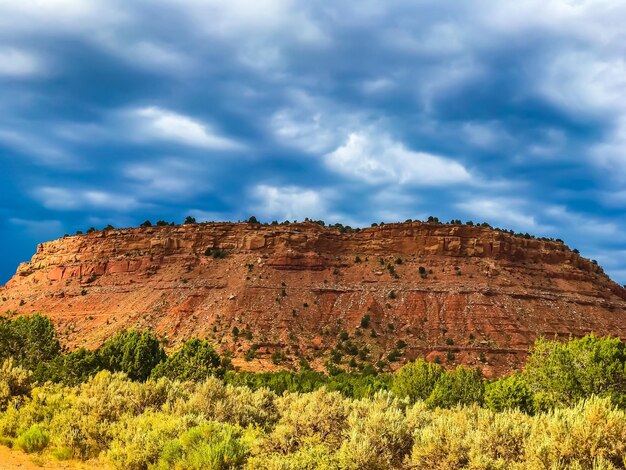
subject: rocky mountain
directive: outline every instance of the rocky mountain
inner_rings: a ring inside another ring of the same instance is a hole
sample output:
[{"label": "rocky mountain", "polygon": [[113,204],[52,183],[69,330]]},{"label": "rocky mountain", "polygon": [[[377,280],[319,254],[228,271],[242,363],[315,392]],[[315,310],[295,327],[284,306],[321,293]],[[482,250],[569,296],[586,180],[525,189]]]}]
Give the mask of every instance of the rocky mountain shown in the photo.
[{"label": "rocky mountain", "polygon": [[64,345],[94,347],[119,330],[130,327],[155,329],[172,346],[190,337],[210,338],[223,351],[232,351],[235,364],[249,370],[296,367],[301,357],[320,370],[331,357],[338,366],[348,369],[383,360],[395,369],[407,360],[422,356],[452,366],[459,363],[482,367],[487,375],[501,374],[521,366],[532,343],[540,336],[565,338],[593,333],[626,337],[626,290],[609,279],[599,266],[557,241],[528,238],[477,226],[411,222],[345,231],[312,223],[269,225],[242,223],[213,223],[112,230],[64,238],[40,244],[30,262],[21,264],[13,278],[0,291],[0,309],[11,314],[40,312],[52,317]]}]

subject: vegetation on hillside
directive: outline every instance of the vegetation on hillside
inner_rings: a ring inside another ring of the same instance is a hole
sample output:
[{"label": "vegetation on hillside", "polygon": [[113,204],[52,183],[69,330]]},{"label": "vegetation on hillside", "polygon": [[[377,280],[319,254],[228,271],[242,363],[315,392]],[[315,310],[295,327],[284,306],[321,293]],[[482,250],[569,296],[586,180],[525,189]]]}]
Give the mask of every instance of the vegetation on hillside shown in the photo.
[{"label": "vegetation on hillside", "polygon": [[62,354],[49,319],[39,315],[0,320],[0,442],[30,452],[43,452],[57,459],[99,459],[121,469],[215,469],[238,468],[271,469],[427,469],[626,468],[626,350],[621,339],[589,336],[564,342],[538,340],[523,372],[496,380],[485,380],[479,371],[462,367],[447,372],[441,365],[420,360],[408,363],[395,374],[339,374],[331,377],[304,367],[299,372],[239,373],[205,341],[194,339],[167,355],[156,337],[150,332],[124,331],[109,340],[97,351],[80,350]]}]

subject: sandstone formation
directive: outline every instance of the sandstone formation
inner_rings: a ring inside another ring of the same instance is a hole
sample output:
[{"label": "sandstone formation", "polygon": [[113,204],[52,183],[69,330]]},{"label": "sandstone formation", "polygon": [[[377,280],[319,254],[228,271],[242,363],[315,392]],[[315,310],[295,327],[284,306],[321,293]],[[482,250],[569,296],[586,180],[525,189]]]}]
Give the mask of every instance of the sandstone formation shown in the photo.
[{"label": "sandstone formation", "polygon": [[[524,238],[482,227],[413,222],[387,225],[345,232],[311,223],[280,225],[214,223],[115,230],[68,237],[41,244],[30,262],[20,265],[14,277],[0,291],[0,309],[11,314],[40,312],[52,317],[67,348],[94,347],[122,328],[153,328],[172,346],[190,337],[210,338],[223,351],[231,351],[237,366],[253,370],[274,368],[269,355],[280,350],[287,358],[280,367],[294,367],[301,356],[320,369],[345,330],[358,348],[368,345],[369,354],[356,361],[376,363],[398,348],[399,360],[390,364],[394,369],[410,358],[425,357],[451,366],[462,363],[481,367],[487,375],[500,374],[522,366],[530,345],[540,336],[564,338],[592,333],[626,337],[626,290],[609,279],[598,265],[577,255],[561,242]],[[242,360],[251,347],[256,351],[254,360]],[[350,359],[349,353],[341,359],[344,368]]]}]

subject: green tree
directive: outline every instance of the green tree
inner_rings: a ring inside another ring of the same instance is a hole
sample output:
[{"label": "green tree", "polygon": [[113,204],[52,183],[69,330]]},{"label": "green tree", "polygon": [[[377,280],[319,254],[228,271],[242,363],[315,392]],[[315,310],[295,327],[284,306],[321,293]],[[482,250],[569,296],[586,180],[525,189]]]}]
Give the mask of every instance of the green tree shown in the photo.
[{"label": "green tree", "polygon": [[426,400],[431,394],[438,380],[444,372],[443,366],[420,359],[405,365],[395,373],[392,379],[390,390],[397,396],[401,398],[408,397],[412,404],[419,400]]},{"label": "green tree", "polygon": [[473,403],[483,404],[484,386],[481,370],[477,369],[470,369],[463,366],[459,366],[454,370],[441,375],[426,402],[429,406],[433,407],[450,408],[456,405],[469,405]]},{"label": "green tree", "polygon": [[572,340],[564,343],[542,339],[536,341],[533,352],[527,361],[524,374],[540,408],[548,408],[572,405],[581,399],[596,395],[610,398],[621,407],[626,406],[626,355],[625,344],[618,338],[598,338],[593,335],[589,335],[583,338]]},{"label": "green tree", "polygon": [[518,409],[526,413],[532,413],[534,410],[534,397],[530,388],[523,377],[519,374],[515,374],[510,376],[501,378],[490,383],[486,384],[484,400],[486,407],[496,412],[500,412],[509,409]]},{"label": "green tree", "polygon": [[48,362],[55,358],[60,353],[60,345],[55,333],[53,325],[50,319],[39,314],[29,316],[20,316],[13,320],[9,320],[4,317],[0,317],[0,362],[12,356],[19,365],[30,370],[34,370],[43,363]]},{"label": "green tree", "polygon": [[177,350],[173,353],[163,362],[157,365],[152,372],[152,378],[166,377],[173,379],[184,381],[200,381],[205,379],[210,376],[214,376],[223,377],[227,367],[227,361],[223,361],[221,357],[207,341],[196,339],[192,339],[187,341]]},{"label": "green tree", "polygon": [[100,362],[104,368],[113,372],[121,371],[127,374],[129,378],[136,380],[145,381],[150,375],[155,366],[165,359],[165,353],[153,332],[141,332],[134,330],[128,331],[124,330],[107,341],[98,352],[98,357]]}]

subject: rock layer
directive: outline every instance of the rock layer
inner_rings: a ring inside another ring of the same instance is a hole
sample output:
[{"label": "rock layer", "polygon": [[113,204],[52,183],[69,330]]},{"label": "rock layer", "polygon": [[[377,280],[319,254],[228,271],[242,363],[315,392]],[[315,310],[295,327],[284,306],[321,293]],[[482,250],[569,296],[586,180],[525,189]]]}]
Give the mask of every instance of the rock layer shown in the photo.
[{"label": "rock layer", "polygon": [[[336,229],[313,224],[266,225],[215,223],[116,230],[69,237],[40,244],[31,261],[20,265],[14,277],[1,290],[0,308],[11,312],[48,314],[53,320],[64,343],[70,348],[81,346],[94,347],[122,328],[154,328],[173,345],[191,337],[206,337],[233,354],[236,364],[249,369],[274,368],[269,356],[279,349],[288,358],[281,366],[292,366],[302,357],[320,369],[345,330],[358,347],[368,345],[369,353],[358,360],[376,363],[396,347],[400,353],[398,362],[391,362],[392,369],[415,357],[437,358],[450,366],[460,363],[481,367],[488,376],[520,368],[533,341],[540,336],[564,338],[590,333],[626,337],[626,290],[609,279],[598,265],[577,255],[561,242],[520,237],[482,227],[413,222],[387,225],[342,233]],[[241,360],[253,344],[256,358],[250,361]],[[345,367],[350,357],[349,352],[342,360]],[[241,332],[237,337],[231,333],[235,327]]]}]

